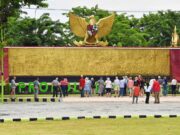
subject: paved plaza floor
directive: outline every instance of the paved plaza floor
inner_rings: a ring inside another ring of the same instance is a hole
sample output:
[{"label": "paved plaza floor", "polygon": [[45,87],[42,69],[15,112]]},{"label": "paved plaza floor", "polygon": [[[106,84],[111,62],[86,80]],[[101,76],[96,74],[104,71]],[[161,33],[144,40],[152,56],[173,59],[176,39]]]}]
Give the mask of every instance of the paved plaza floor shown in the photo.
[{"label": "paved plaza floor", "polygon": [[139,101],[138,104],[132,104],[132,98],[128,97],[122,97],[118,98],[110,97],[111,98],[105,97],[91,97],[87,98],[73,97],[67,97],[62,99],[61,102],[36,102],[26,103],[28,102],[20,103],[8,103],[0,104],[0,119],[5,118],[5,119],[18,118],[30,118],[35,117],[39,118],[52,117],[59,117],[68,116],[72,117],[81,116],[93,116],[97,115],[101,116],[118,115],[176,115],[180,115],[180,96],[172,97],[173,96],[170,96],[166,97],[162,97],[160,98],[161,102],[160,104],[154,104],[154,99],[152,96],[150,99],[150,104],[146,104],[144,103],[145,99],[145,97],[139,97]]}]

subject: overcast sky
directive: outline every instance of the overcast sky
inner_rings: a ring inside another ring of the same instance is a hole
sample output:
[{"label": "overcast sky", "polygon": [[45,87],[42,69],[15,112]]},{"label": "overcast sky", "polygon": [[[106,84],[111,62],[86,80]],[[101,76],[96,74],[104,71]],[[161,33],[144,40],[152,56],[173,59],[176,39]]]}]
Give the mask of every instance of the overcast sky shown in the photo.
[{"label": "overcast sky", "polygon": [[[180,10],[180,0],[47,0],[47,2],[49,6],[48,8],[51,9],[71,9],[74,7],[80,6],[93,7],[97,4],[99,8],[114,11],[149,11],[166,10],[170,9],[171,10]],[[57,20],[58,19],[62,22],[68,21],[67,20],[67,18],[61,14],[66,12],[67,11],[59,10],[44,10],[26,9],[22,9],[28,12],[28,16],[37,18],[46,12],[49,12],[53,20]],[[144,12],[128,12],[128,14],[132,14],[136,16],[137,17],[141,17],[143,13]]]}]

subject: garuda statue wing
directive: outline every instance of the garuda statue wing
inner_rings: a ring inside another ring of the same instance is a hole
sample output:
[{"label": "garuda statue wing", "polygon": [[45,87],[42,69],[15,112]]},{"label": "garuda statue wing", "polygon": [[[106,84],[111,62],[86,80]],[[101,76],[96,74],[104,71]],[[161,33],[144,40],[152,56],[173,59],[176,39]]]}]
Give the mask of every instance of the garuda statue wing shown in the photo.
[{"label": "garuda statue wing", "polygon": [[77,36],[81,37],[85,37],[87,29],[87,27],[88,23],[86,22],[85,18],[80,17],[75,15],[72,13],[69,14],[70,22],[70,27],[72,32]]},{"label": "garuda statue wing", "polygon": [[114,12],[113,14],[107,17],[101,19],[97,22],[98,30],[97,35],[98,39],[99,39],[104,36],[105,36],[110,32],[114,21],[115,16]]}]

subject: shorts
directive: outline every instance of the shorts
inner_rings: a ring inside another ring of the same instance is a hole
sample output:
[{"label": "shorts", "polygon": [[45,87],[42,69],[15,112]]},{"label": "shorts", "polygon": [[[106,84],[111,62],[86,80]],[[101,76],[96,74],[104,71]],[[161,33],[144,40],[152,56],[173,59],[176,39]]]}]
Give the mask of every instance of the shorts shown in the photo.
[{"label": "shorts", "polygon": [[114,88],[115,91],[119,91],[120,87],[117,85],[115,85]]},{"label": "shorts", "polygon": [[132,93],[132,88],[128,88],[128,92],[131,93]]},{"label": "shorts", "polygon": [[84,89],[84,92],[88,92],[89,94],[90,90],[91,89]]},{"label": "shorts", "polygon": [[16,89],[16,86],[12,86],[11,89]]},{"label": "shorts", "polygon": [[35,89],[34,94],[39,94],[39,90]]},{"label": "shorts", "polygon": [[111,88],[106,88],[106,93],[111,93]]}]

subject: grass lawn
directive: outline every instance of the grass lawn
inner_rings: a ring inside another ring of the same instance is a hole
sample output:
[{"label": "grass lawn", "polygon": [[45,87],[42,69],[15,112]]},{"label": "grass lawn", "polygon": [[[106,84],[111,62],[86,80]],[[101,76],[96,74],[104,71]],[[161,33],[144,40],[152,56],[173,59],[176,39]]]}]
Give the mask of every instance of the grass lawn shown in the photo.
[{"label": "grass lawn", "polygon": [[26,122],[9,122],[0,124],[0,134],[3,135],[179,135],[180,133],[179,125],[180,121],[180,118],[150,118],[142,119],[136,118],[133,118],[129,119],[94,119],[78,120],[56,121],[48,121]]}]

